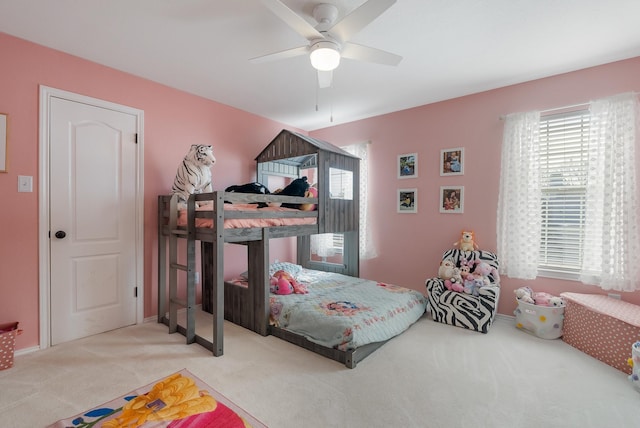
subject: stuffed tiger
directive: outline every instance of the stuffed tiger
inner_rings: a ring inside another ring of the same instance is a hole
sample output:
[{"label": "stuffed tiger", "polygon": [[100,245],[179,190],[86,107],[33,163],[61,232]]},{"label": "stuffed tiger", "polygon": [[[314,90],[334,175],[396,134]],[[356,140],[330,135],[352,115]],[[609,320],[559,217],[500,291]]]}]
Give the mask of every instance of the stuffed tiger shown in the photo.
[{"label": "stuffed tiger", "polygon": [[186,209],[188,199],[191,194],[212,192],[212,176],[210,168],[216,160],[213,154],[213,150],[211,145],[195,145],[194,143],[178,168],[172,188],[172,194],[178,195],[178,209]]}]

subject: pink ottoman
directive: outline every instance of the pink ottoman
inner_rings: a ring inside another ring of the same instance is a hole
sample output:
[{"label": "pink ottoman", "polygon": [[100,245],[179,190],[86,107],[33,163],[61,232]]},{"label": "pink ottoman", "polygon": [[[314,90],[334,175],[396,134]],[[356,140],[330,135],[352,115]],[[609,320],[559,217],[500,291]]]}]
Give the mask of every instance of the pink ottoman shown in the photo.
[{"label": "pink ottoman", "polygon": [[632,369],[627,363],[631,353],[631,345],[640,339],[640,306],[602,295],[571,293],[566,292],[561,294],[566,303],[563,334],[563,341],[609,365],[630,375]]}]

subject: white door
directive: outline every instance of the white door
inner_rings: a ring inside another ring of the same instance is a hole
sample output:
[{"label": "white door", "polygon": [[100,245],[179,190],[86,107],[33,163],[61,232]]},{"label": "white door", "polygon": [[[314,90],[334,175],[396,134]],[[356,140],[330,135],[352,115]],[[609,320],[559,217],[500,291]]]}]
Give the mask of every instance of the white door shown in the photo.
[{"label": "white door", "polygon": [[50,233],[50,328],[52,345],[130,325],[136,322],[137,277],[136,243],[137,151],[136,143],[137,115],[60,98],[52,97],[49,111]]}]

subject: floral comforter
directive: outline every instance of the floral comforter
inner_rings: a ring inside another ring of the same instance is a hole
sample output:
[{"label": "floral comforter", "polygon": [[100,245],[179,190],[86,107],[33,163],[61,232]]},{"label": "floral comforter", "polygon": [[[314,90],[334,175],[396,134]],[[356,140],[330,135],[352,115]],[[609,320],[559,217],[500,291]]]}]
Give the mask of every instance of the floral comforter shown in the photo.
[{"label": "floral comforter", "polygon": [[308,286],[309,294],[270,295],[271,324],[305,337],[310,341],[328,347],[334,347],[341,350],[351,350],[363,345],[387,340],[403,332],[424,314],[426,307],[426,299],[422,293],[399,286],[328,272],[303,269],[297,276],[298,281]]}]

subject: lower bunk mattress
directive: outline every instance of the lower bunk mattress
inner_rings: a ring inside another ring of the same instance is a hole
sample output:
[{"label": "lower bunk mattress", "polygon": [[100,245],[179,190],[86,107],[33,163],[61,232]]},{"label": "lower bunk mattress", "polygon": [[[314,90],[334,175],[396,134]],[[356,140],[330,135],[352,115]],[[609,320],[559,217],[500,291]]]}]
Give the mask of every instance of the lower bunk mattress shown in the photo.
[{"label": "lower bunk mattress", "polygon": [[[293,333],[304,337],[311,342],[330,348],[335,348],[342,351],[350,351],[367,344],[386,341],[403,332],[419,319],[425,313],[427,300],[422,293],[400,286],[329,272],[305,269],[297,265],[291,265],[289,272],[301,283],[307,286],[308,294],[270,295],[270,324]],[[237,286],[248,286],[246,278],[242,277],[230,281]]]}]

